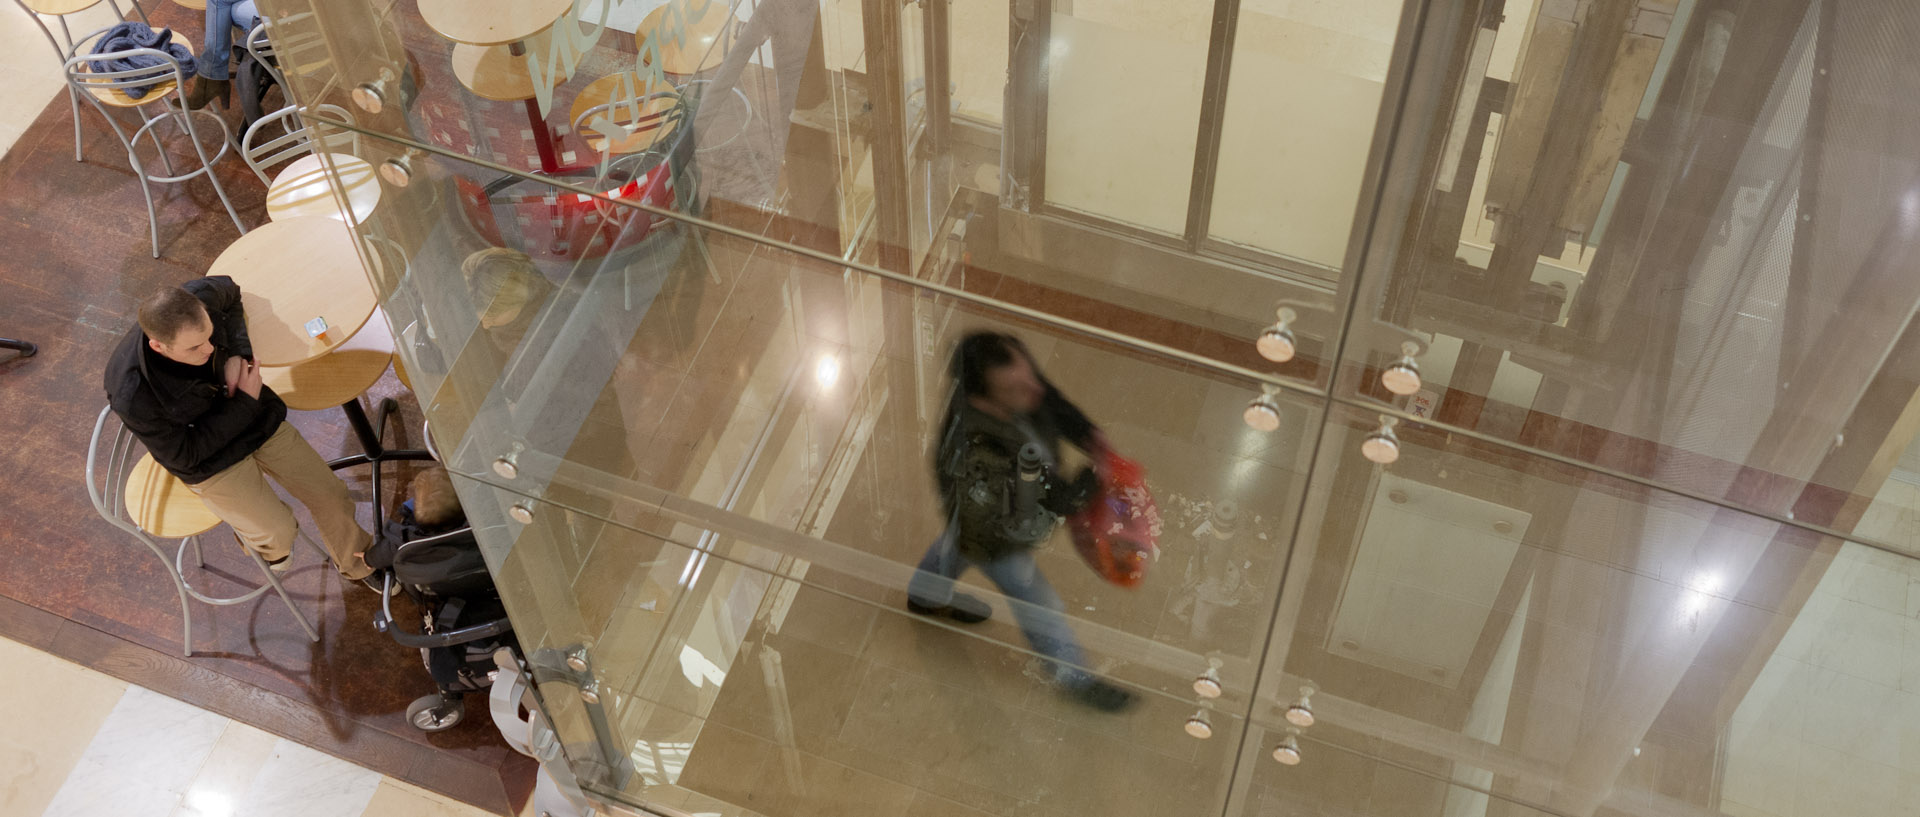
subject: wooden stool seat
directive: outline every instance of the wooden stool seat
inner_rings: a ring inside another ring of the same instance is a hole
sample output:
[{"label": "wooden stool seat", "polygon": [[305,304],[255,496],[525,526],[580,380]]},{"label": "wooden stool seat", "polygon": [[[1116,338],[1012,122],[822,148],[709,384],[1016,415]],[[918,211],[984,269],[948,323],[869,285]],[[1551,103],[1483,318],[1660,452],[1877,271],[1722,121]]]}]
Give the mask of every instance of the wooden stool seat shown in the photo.
[{"label": "wooden stool seat", "polygon": [[[650,64],[651,58],[645,45],[649,39],[658,37],[662,70],[669,74],[682,75],[696,74],[717,66],[724,58],[726,49],[715,44],[729,39],[735,19],[728,4],[722,0],[675,0],[650,12],[635,31],[635,41],[645,63]],[[678,5],[684,16],[684,29],[678,32],[668,30],[668,8]]]},{"label": "wooden stool seat", "polygon": [[[608,119],[618,124],[638,127],[630,134],[606,148],[607,139],[591,129],[590,124],[581,124],[579,132],[593,150],[619,154],[643,152],[673,133],[679,124],[678,119],[653,119],[671,111],[680,101],[677,95],[645,100],[636,112],[633,105],[619,104],[604,112]],[[590,108],[616,101],[616,95],[631,94],[620,99],[630,99],[644,97],[651,93],[675,90],[667,84],[649,88],[641,77],[631,71],[602,77],[582,89],[576,96],[569,111],[568,122],[577,122]]]},{"label": "wooden stool seat", "polygon": [[97,5],[102,0],[23,0],[24,4],[35,13],[53,16],[60,16],[77,12]]},{"label": "wooden stool seat", "polygon": [[[177,81],[170,79],[150,86],[146,94],[137,99],[130,96],[122,89],[105,85],[106,80],[89,80],[82,83],[88,93],[108,105],[119,107],[130,108],[152,103],[162,98],[177,86]],[[77,73],[91,73],[91,63],[83,63],[78,66]],[[97,86],[93,82],[104,83]]]},{"label": "wooden stool seat", "polygon": [[401,357],[396,354],[392,358],[391,363],[396,377],[400,382],[409,392],[413,392],[413,386],[403,364]]},{"label": "wooden stool seat", "polygon": [[204,11],[207,6],[207,0],[171,0],[176,4],[189,9]]},{"label": "wooden stool seat", "polygon": [[185,483],[162,467],[149,454],[143,456],[130,471],[124,490],[124,498],[130,517],[143,530],[152,535],[165,538],[182,538],[206,532],[223,523]]},{"label": "wooden stool seat", "polygon": [[574,0],[419,0],[418,11],[423,21],[439,35],[457,43],[485,46],[504,45],[525,40],[548,29],[572,8]]},{"label": "wooden stool seat", "polygon": [[291,410],[316,411],[334,408],[355,399],[377,383],[394,357],[394,344],[383,314],[378,310],[352,338],[323,357],[293,366],[261,368],[263,382],[282,398]]},{"label": "wooden stool seat", "polygon": [[[292,216],[261,224],[228,246],[215,260],[206,274],[231,276],[240,286],[255,358],[263,367],[290,366],[319,358],[351,339],[373,314],[378,303],[357,245],[361,242],[341,220],[321,216]],[[328,323],[326,334],[311,338],[303,327],[316,316]]]},{"label": "wooden stool seat", "polygon": [[[270,221],[300,216],[323,216],[343,220],[347,214],[341,212],[320,154],[311,153],[290,163],[276,175],[266,191],[266,207]],[[328,153],[339,174],[351,211],[353,224],[363,222],[371,213],[380,200],[381,190],[371,163],[349,154]]]},{"label": "wooden stool seat", "polygon": [[[506,45],[481,46],[461,43],[454,46],[451,59],[455,76],[461,84],[474,94],[490,100],[512,102],[530,99],[537,95],[528,56],[514,56]],[[554,88],[571,77],[556,70],[555,75],[547,78]]]}]

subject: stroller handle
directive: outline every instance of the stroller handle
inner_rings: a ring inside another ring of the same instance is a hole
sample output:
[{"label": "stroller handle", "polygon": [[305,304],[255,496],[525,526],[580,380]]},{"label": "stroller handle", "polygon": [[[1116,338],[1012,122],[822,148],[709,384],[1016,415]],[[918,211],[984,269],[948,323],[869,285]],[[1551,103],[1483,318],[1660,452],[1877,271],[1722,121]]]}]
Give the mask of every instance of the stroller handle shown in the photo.
[{"label": "stroller handle", "polygon": [[392,596],[394,578],[390,571],[385,575],[381,608],[375,615],[374,626],[376,630],[387,633],[400,645],[412,648],[440,648],[496,636],[509,632],[512,628],[511,622],[504,617],[489,622],[460,628],[444,633],[416,633],[408,631],[398,625],[391,612],[390,603]]}]

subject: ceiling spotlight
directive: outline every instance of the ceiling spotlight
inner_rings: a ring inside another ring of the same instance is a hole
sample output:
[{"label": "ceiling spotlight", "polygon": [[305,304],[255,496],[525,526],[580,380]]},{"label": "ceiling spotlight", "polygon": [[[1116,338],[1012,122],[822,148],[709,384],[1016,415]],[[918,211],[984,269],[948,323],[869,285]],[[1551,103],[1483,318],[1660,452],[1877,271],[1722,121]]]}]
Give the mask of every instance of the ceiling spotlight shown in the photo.
[{"label": "ceiling spotlight", "polygon": [[1285,710],[1284,717],[1288,722],[1303,729],[1315,725],[1316,719],[1310,705],[1310,697],[1316,689],[1312,685],[1300,687],[1300,697]]},{"label": "ceiling spotlight", "polygon": [[1203,698],[1210,699],[1217,699],[1223,694],[1223,690],[1218,671],[1218,664],[1215,664],[1194,680],[1192,687],[1196,694]]},{"label": "ceiling spotlight", "polygon": [[1269,387],[1264,390],[1262,395],[1253,399],[1243,413],[1243,420],[1249,427],[1262,432],[1273,432],[1281,426],[1280,406],[1276,398],[1276,391]]},{"label": "ceiling spotlight", "polygon": [[1204,709],[1198,711],[1186,721],[1184,728],[1188,735],[1198,739],[1206,739],[1212,737],[1213,729],[1207,717]]},{"label": "ceiling spotlight", "polygon": [[1393,430],[1395,419],[1388,417],[1382,417],[1380,426],[1364,438],[1361,444],[1361,452],[1367,460],[1383,465],[1395,462],[1400,454],[1399,442]]},{"label": "ceiling spotlight", "polygon": [[1294,357],[1296,350],[1296,338],[1289,325],[1298,317],[1292,308],[1282,307],[1277,310],[1278,321],[1263,331],[1256,341],[1256,349],[1263,358],[1273,362],[1287,362]]},{"label": "ceiling spotlight", "polygon": [[1296,766],[1301,762],[1302,757],[1297,737],[1299,731],[1290,729],[1287,736],[1272,752],[1273,758],[1281,764],[1289,766]]}]

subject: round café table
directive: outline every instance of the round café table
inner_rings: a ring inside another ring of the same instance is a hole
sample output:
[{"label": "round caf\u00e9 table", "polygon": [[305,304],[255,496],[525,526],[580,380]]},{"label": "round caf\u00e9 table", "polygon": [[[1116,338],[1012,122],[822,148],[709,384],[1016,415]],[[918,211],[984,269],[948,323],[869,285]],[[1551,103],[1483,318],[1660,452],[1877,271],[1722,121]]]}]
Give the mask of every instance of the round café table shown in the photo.
[{"label": "round caf\u00e9 table", "polygon": [[293,366],[270,366],[261,368],[262,379],[292,410],[319,411],[343,405],[357,398],[378,382],[393,360],[394,344],[383,314],[377,310],[360,331],[333,351],[317,359]]},{"label": "round caf\u00e9 table", "polygon": [[[451,61],[456,79],[471,92],[485,99],[507,102],[517,102],[535,98],[538,94],[528,55],[513,55],[507,46],[488,46],[457,44],[452,48]],[[572,76],[566,66],[560,66],[547,80],[550,87],[557,87]]]},{"label": "round caf\u00e9 table", "polygon": [[[207,271],[208,275],[229,275],[240,287],[255,359],[262,366],[291,366],[320,358],[350,340],[374,313],[377,301],[357,246],[359,242],[347,224],[327,216],[307,215],[274,220],[253,229],[225,249]],[[315,317],[323,318],[329,328],[319,337],[310,337],[305,326]]]},{"label": "round caf\u00e9 table", "polygon": [[438,34],[454,42],[482,46],[517,44],[548,29],[572,8],[573,0],[419,0],[418,8],[423,21]]},{"label": "round caf\u00e9 table", "polygon": [[382,400],[373,419],[369,419],[359,397],[379,381],[395,358],[393,338],[384,315],[377,309],[356,334],[324,356],[292,366],[262,366],[262,381],[293,410],[316,411],[339,407],[345,414],[362,450],[328,462],[333,470],[368,464],[374,465],[371,477],[377,512],[383,495],[380,463],[392,460],[431,460],[428,451],[386,448],[382,440],[388,419],[398,414],[398,402],[390,398]]}]

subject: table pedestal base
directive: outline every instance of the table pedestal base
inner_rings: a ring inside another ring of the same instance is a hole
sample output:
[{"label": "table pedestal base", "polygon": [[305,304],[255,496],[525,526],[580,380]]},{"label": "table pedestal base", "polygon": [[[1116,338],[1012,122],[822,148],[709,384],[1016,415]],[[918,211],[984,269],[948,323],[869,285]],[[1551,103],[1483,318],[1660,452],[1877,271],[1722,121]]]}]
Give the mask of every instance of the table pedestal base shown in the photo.
[{"label": "table pedestal base", "polygon": [[381,464],[389,461],[431,461],[436,458],[428,451],[419,449],[386,449],[382,441],[388,419],[398,412],[398,403],[392,398],[385,398],[380,403],[376,419],[370,420],[357,397],[340,405],[361,445],[361,452],[348,455],[329,461],[328,466],[335,471],[361,465],[373,465],[371,480],[376,516],[376,525],[384,524],[386,518],[383,507],[382,478]]}]

